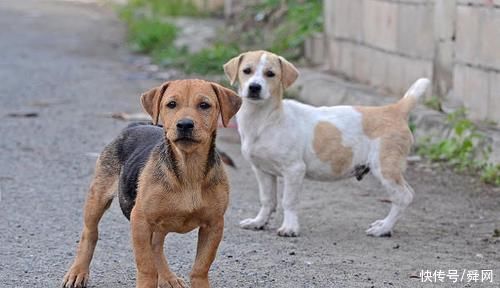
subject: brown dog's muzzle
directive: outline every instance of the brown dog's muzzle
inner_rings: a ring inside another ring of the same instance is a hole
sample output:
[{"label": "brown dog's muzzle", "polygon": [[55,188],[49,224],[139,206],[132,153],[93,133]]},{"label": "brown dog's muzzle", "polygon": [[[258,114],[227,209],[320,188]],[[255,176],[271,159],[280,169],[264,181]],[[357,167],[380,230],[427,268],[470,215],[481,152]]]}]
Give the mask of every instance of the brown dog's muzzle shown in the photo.
[{"label": "brown dog's muzzle", "polygon": [[193,120],[188,118],[183,118],[179,120],[178,120],[176,124],[176,131],[177,137],[174,142],[189,143],[197,143],[200,141],[196,139],[195,138],[193,132],[195,125]]}]

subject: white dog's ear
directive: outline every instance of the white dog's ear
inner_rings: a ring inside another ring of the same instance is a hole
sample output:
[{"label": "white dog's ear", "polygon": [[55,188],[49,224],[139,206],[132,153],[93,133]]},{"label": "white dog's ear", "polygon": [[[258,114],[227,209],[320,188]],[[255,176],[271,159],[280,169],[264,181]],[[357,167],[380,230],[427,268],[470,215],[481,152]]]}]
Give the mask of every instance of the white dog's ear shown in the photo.
[{"label": "white dog's ear", "polygon": [[141,96],[141,103],[144,109],[152,118],[152,124],[157,125],[159,121],[160,104],[163,96],[170,82],[164,82],[161,86],[153,88],[145,92]]},{"label": "white dog's ear", "polygon": [[237,79],[239,67],[244,54],[240,54],[240,55],[233,58],[223,65],[224,71],[226,76],[230,82],[231,85],[233,85]]},{"label": "white dog's ear", "polygon": [[299,73],[295,66],[289,62],[284,58],[280,56],[279,59],[281,67],[282,75],[281,81],[285,89],[292,85],[295,82],[299,75]]}]

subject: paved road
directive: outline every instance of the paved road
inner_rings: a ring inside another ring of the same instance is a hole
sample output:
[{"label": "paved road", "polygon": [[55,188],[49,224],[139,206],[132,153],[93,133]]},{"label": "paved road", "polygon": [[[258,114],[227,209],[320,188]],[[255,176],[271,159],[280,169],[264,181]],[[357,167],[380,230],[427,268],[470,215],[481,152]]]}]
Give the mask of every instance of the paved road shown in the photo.
[{"label": "paved road", "polygon": [[[123,47],[123,26],[108,9],[91,4],[80,4],[61,1],[0,1],[0,262],[0,287],[56,287],[72,260],[81,227],[82,207],[88,183],[93,171],[94,155],[127,124],[104,116],[110,112],[140,112],[138,94],[155,83],[142,79],[130,62],[133,58]],[[227,216],[225,236],[210,276],[215,287],[433,287],[409,276],[423,269],[461,270],[493,269],[496,277],[491,287],[498,287],[500,280],[500,241],[492,236],[494,229],[500,226],[500,191],[477,184],[470,178],[453,174],[445,169],[419,164],[410,165],[407,177],[416,190],[415,200],[391,238],[378,239],[364,236],[366,225],[387,214],[388,204],[381,201],[385,196],[380,186],[369,178],[360,183],[350,180],[333,183],[306,182],[301,205],[302,236],[294,239],[277,237],[275,232],[283,215],[279,212],[266,230],[255,232],[238,229],[237,221],[255,214],[258,208],[257,187],[252,172],[242,158],[233,131],[221,131],[220,147],[233,156],[239,166],[238,170],[228,170],[232,183],[232,201]],[[100,238],[91,269],[91,287],[134,287],[135,271],[131,249],[128,224],[115,202],[101,223]],[[194,257],[195,233],[169,236],[166,246],[167,254],[174,269],[186,278]],[[9,117],[11,113],[37,113],[37,117]],[[449,282],[436,287],[463,287],[464,283],[452,286]],[[469,287],[489,287],[484,284],[473,284]]]}]

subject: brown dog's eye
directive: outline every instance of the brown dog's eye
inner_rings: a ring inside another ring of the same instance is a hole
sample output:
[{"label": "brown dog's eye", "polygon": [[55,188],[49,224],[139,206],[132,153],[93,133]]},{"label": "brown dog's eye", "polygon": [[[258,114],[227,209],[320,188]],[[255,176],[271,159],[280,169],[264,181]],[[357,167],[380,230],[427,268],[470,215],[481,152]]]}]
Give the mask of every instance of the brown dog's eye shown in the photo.
[{"label": "brown dog's eye", "polygon": [[174,101],[170,101],[167,105],[168,108],[173,109],[176,107],[176,102]]},{"label": "brown dog's eye", "polygon": [[243,73],[248,74],[252,73],[251,72],[251,68],[245,68],[243,71]]},{"label": "brown dog's eye", "polygon": [[275,76],[275,73],[272,71],[268,71],[264,74],[268,77],[271,78]]},{"label": "brown dog's eye", "polygon": [[206,110],[210,108],[211,106],[209,103],[205,102],[201,102],[199,105],[199,106],[202,110]]}]

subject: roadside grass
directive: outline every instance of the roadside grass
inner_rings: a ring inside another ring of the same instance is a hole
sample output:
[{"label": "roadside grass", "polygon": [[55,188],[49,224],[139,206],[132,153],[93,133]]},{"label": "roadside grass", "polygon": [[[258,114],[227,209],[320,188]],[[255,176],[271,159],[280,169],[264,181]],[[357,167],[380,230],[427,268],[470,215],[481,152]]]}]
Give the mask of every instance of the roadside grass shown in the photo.
[{"label": "roadside grass", "polygon": [[182,69],[185,73],[210,74],[222,73],[222,65],[229,59],[239,54],[239,46],[233,43],[226,43],[221,40],[213,44],[211,47],[203,49],[195,53],[189,53],[185,47],[178,48],[174,46],[178,28],[173,24],[168,21],[168,17],[185,16],[206,16],[197,10],[191,1],[185,0],[133,0],[119,9],[119,14],[121,18],[127,25],[128,29],[127,38],[131,50],[138,53],[142,53],[150,55],[155,63],[164,66],[174,67]]},{"label": "roadside grass", "polygon": [[188,73],[208,74],[219,73],[223,73],[222,66],[230,59],[238,55],[240,50],[238,46],[234,44],[215,43],[212,47],[203,49],[196,53],[190,55],[186,55],[185,60],[184,66],[184,70]]},{"label": "roadside grass", "polygon": [[283,56],[291,60],[297,60],[303,55],[304,41],[313,33],[322,31],[323,27],[323,1],[319,0],[312,0],[308,1],[298,0],[263,0],[258,3],[248,6],[243,13],[233,20],[233,31],[229,37],[233,41],[237,41],[246,50],[258,49],[261,50],[267,50]]},{"label": "roadside grass", "polygon": [[129,0],[127,4],[120,9],[122,13],[133,13],[139,10],[147,11],[151,16],[158,17],[163,17],[170,16],[174,17],[179,16],[204,16],[204,13],[198,10],[191,0]]},{"label": "roadside grass", "polygon": [[309,35],[322,29],[322,1],[318,0],[309,1],[293,0],[265,0],[257,4],[249,6],[239,18],[240,23],[256,21],[256,25],[249,25],[245,27],[233,27],[232,32],[225,31],[219,35],[213,45],[198,52],[190,54],[187,49],[174,47],[174,42],[177,35],[177,27],[173,24],[168,22],[168,17],[186,16],[197,17],[204,17],[209,15],[198,10],[191,0],[131,0],[126,5],[119,8],[120,17],[128,25],[128,40],[131,50],[138,53],[144,53],[152,56],[154,62],[160,65],[181,68],[185,73],[210,74],[222,73],[222,65],[229,59],[237,55],[242,51],[254,49],[265,49],[284,56],[290,59],[298,59],[303,53],[304,42]]},{"label": "roadside grass", "polygon": [[444,163],[451,166],[458,171],[471,173],[479,176],[482,181],[489,184],[500,186],[500,165],[492,163],[488,160],[492,151],[491,146],[486,143],[484,134],[481,133],[476,125],[466,117],[466,112],[464,108],[448,115],[447,122],[452,127],[453,133],[450,137],[433,141],[429,138],[424,139],[418,146],[417,151],[420,155],[425,157],[432,161]]},{"label": "roadside grass", "polygon": [[427,99],[426,100],[424,103],[425,106],[431,109],[441,112],[443,112],[441,100],[440,98],[436,96],[432,96],[431,98]]},{"label": "roadside grass", "polygon": [[[138,53],[153,54],[160,50],[172,45],[177,35],[177,27],[174,25],[163,20],[158,11],[160,11],[153,8],[161,2],[157,0],[131,0],[126,5],[118,7],[119,17],[127,24],[127,40],[131,50]],[[170,3],[170,1],[163,1],[166,3]],[[174,9],[172,11],[179,10]],[[177,0],[173,2],[178,2]]]},{"label": "roadside grass", "polygon": [[181,69],[188,74],[219,74],[223,73],[222,68],[223,64],[233,57],[237,56],[239,54],[239,50],[238,46],[229,44],[229,45],[221,43],[216,43],[209,48],[205,48],[195,53],[189,53],[185,47],[180,49],[173,47],[171,47],[155,51],[152,55],[154,62],[167,67],[176,67]]},{"label": "roadside grass", "polygon": [[151,18],[145,18],[141,19],[137,19],[129,22],[127,35],[131,51],[142,53],[154,53],[167,47],[171,46],[176,37],[177,29],[173,24],[161,22],[159,19]]},{"label": "roadside grass", "polygon": [[[275,36],[269,48],[270,51],[284,56],[291,59],[296,59],[303,55],[304,41],[312,34],[323,30],[323,12],[322,1],[310,1],[288,0],[285,2],[288,6],[284,18],[271,33]],[[266,0],[267,5],[276,5],[282,2],[277,0]]]}]

